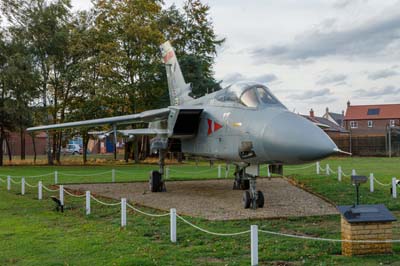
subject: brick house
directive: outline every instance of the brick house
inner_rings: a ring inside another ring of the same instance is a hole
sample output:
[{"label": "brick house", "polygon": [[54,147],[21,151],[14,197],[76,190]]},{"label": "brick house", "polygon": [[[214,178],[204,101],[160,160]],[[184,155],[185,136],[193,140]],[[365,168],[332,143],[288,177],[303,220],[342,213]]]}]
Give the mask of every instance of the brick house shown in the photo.
[{"label": "brick house", "polygon": [[344,120],[344,127],[351,132],[352,135],[361,136],[386,136],[388,128],[393,128],[400,125],[400,104],[389,104],[367,105],[351,105],[349,101],[347,104],[347,108]]},{"label": "brick house", "polygon": [[[303,115],[303,116],[323,129],[331,138],[338,137],[348,136],[350,132],[343,127],[341,125],[343,118],[340,114],[333,113],[329,113],[328,107],[327,109],[327,113],[322,117],[315,116],[313,109],[311,109],[309,115]],[[329,117],[326,117],[326,116],[328,112]]]}]

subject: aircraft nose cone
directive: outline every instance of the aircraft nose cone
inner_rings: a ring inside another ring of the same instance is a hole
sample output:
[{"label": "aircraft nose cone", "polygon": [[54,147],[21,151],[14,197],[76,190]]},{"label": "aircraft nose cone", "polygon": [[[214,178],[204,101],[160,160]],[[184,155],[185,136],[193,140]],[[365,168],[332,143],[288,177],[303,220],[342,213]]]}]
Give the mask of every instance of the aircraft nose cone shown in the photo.
[{"label": "aircraft nose cone", "polygon": [[336,152],[337,148],[335,144],[325,132],[317,126],[305,118],[290,112],[284,112],[273,119],[272,124],[265,129],[264,136],[264,148],[267,154],[273,155],[274,159],[278,162],[289,163],[300,163],[322,159]]}]

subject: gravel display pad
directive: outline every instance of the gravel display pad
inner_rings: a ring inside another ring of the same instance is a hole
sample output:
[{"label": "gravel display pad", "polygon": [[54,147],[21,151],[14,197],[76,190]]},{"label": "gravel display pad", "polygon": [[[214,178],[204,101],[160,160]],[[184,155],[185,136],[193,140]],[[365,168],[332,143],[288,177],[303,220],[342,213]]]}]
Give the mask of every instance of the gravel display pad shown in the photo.
[{"label": "gravel display pad", "polygon": [[83,192],[87,190],[96,195],[117,199],[125,197],[132,203],[161,210],[169,211],[170,208],[176,208],[178,213],[184,215],[199,217],[210,220],[232,220],[262,218],[271,218],[338,214],[334,206],[320,198],[301,189],[291,184],[287,181],[281,178],[259,178],[257,181],[257,189],[264,193],[265,201],[265,207],[256,210],[246,209],[242,208],[242,197],[243,191],[239,190],[232,190],[233,180],[227,179],[192,181],[166,181],[167,192],[159,193],[150,193],[147,182],[117,183],[88,184],[65,185],[66,188]]}]

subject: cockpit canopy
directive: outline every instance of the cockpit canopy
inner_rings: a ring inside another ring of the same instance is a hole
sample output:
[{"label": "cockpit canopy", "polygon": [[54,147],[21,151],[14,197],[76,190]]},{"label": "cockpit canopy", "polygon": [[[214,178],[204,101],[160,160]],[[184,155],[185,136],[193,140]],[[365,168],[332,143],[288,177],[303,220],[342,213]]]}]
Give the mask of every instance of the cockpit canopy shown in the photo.
[{"label": "cockpit canopy", "polygon": [[267,87],[257,83],[251,82],[240,82],[232,85],[221,91],[221,93],[217,94],[216,99],[222,102],[233,102],[238,103],[247,107],[255,108],[261,105],[278,105],[284,107],[282,103],[273,95]]}]

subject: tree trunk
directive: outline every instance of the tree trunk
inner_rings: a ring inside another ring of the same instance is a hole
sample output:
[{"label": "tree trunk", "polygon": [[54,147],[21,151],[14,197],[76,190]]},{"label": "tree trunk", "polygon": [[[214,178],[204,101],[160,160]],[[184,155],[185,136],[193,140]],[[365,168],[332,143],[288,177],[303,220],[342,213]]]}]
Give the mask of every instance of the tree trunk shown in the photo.
[{"label": "tree trunk", "polygon": [[3,148],[4,140],[4,130],[2,125],[0,128],[0,166],[3,166],[3,158],[4,152]]},{"label": "tree trunk", "polygon": [[83,150],[82,152],[83,164],[86,164],[87,162],[87,151],[89,139],[89,136],[87,132],[85,132],[82,134],[83,142]]},{"label": "tree trunk", "polygon": [[124,139],[124,158],[126,163],[130,162],[129,161],[129,142],[127,140],[129,139],[125,138]]},{"label": "tree trunk", "polygon": [[7,149],[7,151],[10,163],[12,161],[12,157],[11,148],[9,142],[9,136],[6,136],[5,138]]},{"label": "tree trunk", "polygon": [[20,156],[21,160],[25,160],[26,155],[25,152],[25,144],[26,146],[25,137],[25,133],[23,128],[21,126],[20,128],[20,152],[21,152]]},{"label": "tree trunk", "polygon": [[36,163],[37,156],[36,149],[35,135],[32,133],[31,135],[33,148],[34,156],[33,161],[35,165]]},{"label": "tree trunk", "polygon": [[134,158],[136,164],[138,164],[140,162],[139,155],[139,143],[137,137],[135,137],[133,142]]},{"label": "tree trunk", "polygon": [[61,159],[60,161],[61,155],[62,138],[62,132],[60,132],[62,131],[58,132],[57,138],[56,149],[56,160],[58,164],[61,164]]}]

